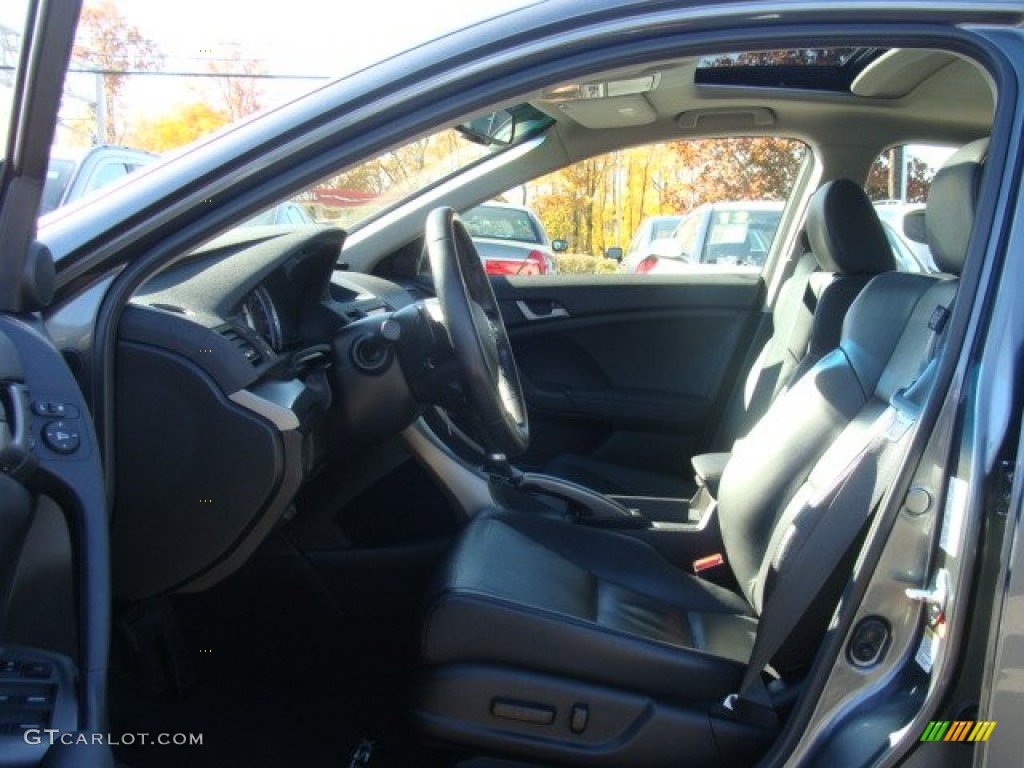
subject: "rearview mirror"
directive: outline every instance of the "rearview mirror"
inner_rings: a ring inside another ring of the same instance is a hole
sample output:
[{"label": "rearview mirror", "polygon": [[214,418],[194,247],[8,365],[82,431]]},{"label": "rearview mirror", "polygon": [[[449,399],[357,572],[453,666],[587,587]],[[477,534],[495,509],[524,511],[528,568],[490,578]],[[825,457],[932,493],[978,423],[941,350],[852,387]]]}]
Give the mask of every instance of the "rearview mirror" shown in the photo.
[{"label": "rearview mirror", "polygon": [[605,250],[604,257],[617,262],[621,262],[623,257],[623,251],[621,247],[610,247]]},{"label": "rearview mirror", "polygon": [[541,112],[528,103],[516,106],[483,115],[456,126],[455,129],[465,138],[475,143],[487,146],[513,146],[541,133],[554,123],[554,119]]},{"label": "rearview mirror", "polygon": [[552,250],[557,253],[562,253],[568,251],[568,242],[563,239],[557,239],[552,241]]}]

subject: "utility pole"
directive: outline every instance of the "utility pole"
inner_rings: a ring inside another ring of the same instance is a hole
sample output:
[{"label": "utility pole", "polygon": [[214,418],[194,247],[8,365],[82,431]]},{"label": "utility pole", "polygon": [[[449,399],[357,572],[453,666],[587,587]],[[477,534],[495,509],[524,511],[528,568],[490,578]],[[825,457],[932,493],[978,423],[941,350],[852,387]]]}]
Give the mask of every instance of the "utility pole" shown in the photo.
[{"label": "utility pole", "polygon": [[105,143],[106,133],[106,105],[104,85],[104,75],[100,72],[95,72],[95,90],[96,94],[95,105],[95,134],[93,144],[96,145]]}]

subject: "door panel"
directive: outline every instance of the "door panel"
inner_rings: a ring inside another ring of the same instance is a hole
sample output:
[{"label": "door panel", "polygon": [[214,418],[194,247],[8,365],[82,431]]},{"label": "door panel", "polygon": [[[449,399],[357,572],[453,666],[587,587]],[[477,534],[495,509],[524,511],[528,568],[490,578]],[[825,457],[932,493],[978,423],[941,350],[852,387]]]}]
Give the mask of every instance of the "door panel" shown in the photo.
[{"label": "door panel", "polygon": [[531,421],[531,449],[519,462],[528,467],[538,467],[562,452],[587,455],[627,466],[686,472],[689,456],[701,449],[731,390],[740,363],[746,356],[764,304],[764,284],[759,275],[744,273],[659,276],[641,275],[563,276],[495,279],[494,286],[516,354]]}]

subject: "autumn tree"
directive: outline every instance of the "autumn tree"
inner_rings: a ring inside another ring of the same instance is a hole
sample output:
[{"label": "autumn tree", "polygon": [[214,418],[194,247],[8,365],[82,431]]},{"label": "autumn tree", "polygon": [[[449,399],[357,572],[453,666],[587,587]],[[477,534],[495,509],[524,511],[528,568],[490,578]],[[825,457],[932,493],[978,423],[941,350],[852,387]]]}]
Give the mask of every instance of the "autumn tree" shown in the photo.
[{"label": "autumn tree", "polygon": [[786,200],[797,175],[806,147],[799,142],[764,137],[680,141],[632,148],[585,160],[530,183],[530,202],[551,234],[568,240],[570,251],[599,255],[610,245],[626,246],[645,217],[673,213],[685,213],[702,203],[729,200]]},{"label": "autumn tree", "polygon": [[609,188],[605,176],[614,165],[614,155],[603,155],[578,162],[554,173],[537,180],[530,185],[535,189],[534,206],[545,224],[545,228],[568,241],[570,250],[587,253],[598,252],[604,243],[603,223],[607,204],[605,198]]},{"label": "autumn tree", "polygon": [[227,112],[233,122],[259,111],[263,106],[263,98],[259,77],[267,72],[265,65],[259,60],[252,58],[243,58],[240,51],[236,50],[226,58],[207,62],[206,67],[209,73],[221,76],[214,79],[217,90],[216,96],[222,109]]},{"label": "autumn tree", "polygon": [[[414,185],[424,185],[437,181],[466,164],[481,151],[474,145],[469,145],[454,131],[444,131],[421,139],[384,153],[373,160],[337,175],[325,182],[324,186],[336,189],[349,189],[381,195],[410,189]],[[473,153],[471,158],[466,157],[467,152]]]},{"label": "autumn tree", "polygon": [[[902,181],[900,177],[902,161],[900,153],[895,148],[880,155],[870,169],[865,188],[869,198],[873,200],[884,200],[901,199]],[[925,202],[935,170],[920,158],[911,156],[907,161],[905,167],[908,174],[906,189],[906,202]]]},{"label": "autumn tree", "polygon": [[130,140],[133,146],[155,152],[165,152],[188,144],[206,135],[231,122],[231,116],[227,111],[215,109],[202,101],[183,106],[177,110],[156,119],[142,122],[131,131]]},{"label": "autumn tree", "polygon": [[143,35],[139,29],[124,18],[111,0],[102,0],[98,2],[87,2],[82,10],[76,42],[73,53],[78,60],[92,66],[103,80],[103,104],[97,104],[96,109],[103,117],[103,136],[97,138],[108,143],[119,143],[124,127],[118,113],[118,102],[128,72],[160,70],[163,63],[163,55],[156,43]]},{"label": "autumn tree", "polygon": [[800,142],[768,137],[754,138],[733,138],[681,141],[669,145],[680,161],[677,190],[667,192],[677,210],[684,213],[703,203],[737,200],[786,200],[795,180],[805,149]]}]

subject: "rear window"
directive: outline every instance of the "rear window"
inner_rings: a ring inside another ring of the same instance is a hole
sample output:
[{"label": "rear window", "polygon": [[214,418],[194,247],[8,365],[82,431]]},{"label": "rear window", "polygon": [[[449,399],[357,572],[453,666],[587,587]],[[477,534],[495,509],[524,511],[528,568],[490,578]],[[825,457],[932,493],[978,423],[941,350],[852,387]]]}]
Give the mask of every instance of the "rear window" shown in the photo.
[{"label": "rear window", "polygon": [[471,236],[476,237],[518,241],[538,244],[544,242],[528,211],[487,206],[482,206],[470,210],[462,215],[462,219]]}]

